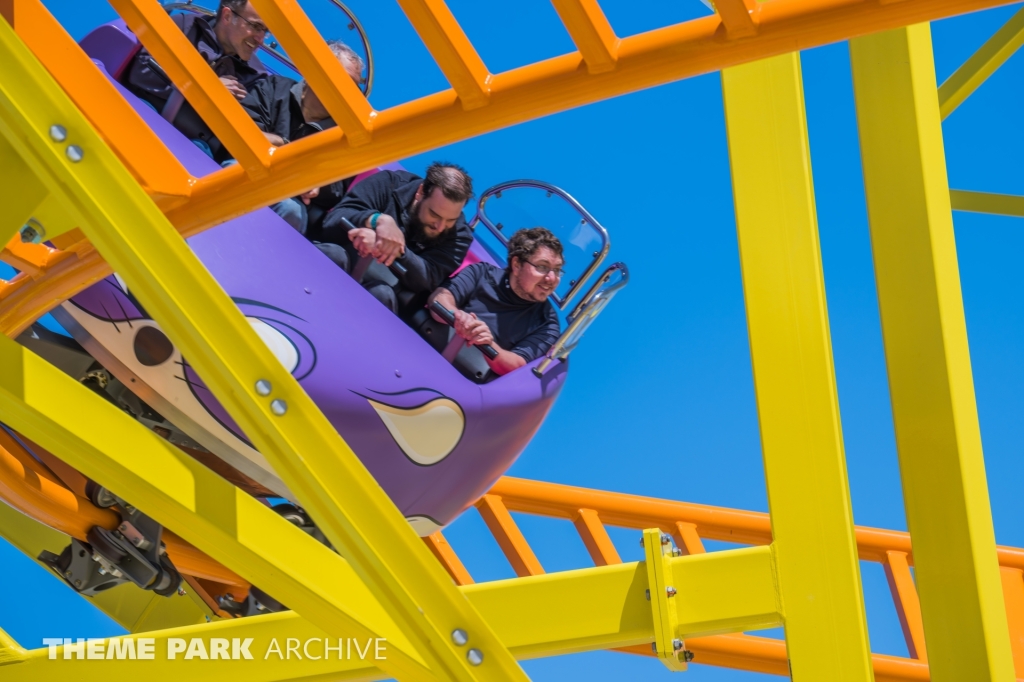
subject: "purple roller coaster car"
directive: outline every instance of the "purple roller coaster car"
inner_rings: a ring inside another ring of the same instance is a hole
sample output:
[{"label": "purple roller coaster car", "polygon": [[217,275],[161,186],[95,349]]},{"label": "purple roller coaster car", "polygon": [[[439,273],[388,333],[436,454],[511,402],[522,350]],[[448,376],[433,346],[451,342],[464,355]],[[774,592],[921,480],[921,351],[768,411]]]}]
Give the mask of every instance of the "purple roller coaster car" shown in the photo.
[{"label": "purple roller coaster car", "polygon": [[[297,379],[421,536],[445,526],[489,488],[518,457],[546,417],[567,376],[567,357],[586,327],[628,278],[624,265],[616,264],[602,274],[565,319],[566,332],[548,355],[519,370],[485,383],[473,382],[270,210],[263,208],[190,238],[188,243],[275,354]],[[156,412],[196,442],[272,492],[290,499],[294,497],[120,278],[115,274],[68,301],[54,315],[96,359]],[[570,231],[563,240],[586,258],[567,248],[567,268],[579,276],[563,285],[553,298],[561,311],[593,276],[608,250],[607,234],[571,197],[545,184],[520,180],[485,192],[474,226],[482,225],[467,260],[502,263],[503,225],[483,207],[522,187],[555,199],[562,211],[569,209]],[[138,43],[121,21],[94,30],[81,44],[115,82]],[[219,167],[156,112],[122,89],[126,98],[188,170],[198,178]]]}]

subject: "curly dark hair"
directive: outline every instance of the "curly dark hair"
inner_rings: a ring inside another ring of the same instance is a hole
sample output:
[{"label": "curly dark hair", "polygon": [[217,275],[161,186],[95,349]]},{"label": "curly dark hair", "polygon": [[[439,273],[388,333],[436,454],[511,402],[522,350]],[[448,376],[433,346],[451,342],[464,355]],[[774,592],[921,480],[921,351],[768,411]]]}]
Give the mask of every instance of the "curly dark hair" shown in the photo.
[{"label": "curly dark hair", "polygon": [[522,262],[527,260],[531,257],[542,247],[547,247],[564,260],[563,247],[559,239],[548,229],[539,227],[519,229],[508,242],[508,256],[506,273],[511,275],[512,262],[513,258],[518,258]]},{"label": "curly dark hair", "polygon": [[459,203],[466,203],[474,196],[471,178],[463,167],[455,164],[446,162],[436,162],[428,166],[423,184],[423,197],[429,197],[435,187],[440,188],[444,196],[451,201]]}]

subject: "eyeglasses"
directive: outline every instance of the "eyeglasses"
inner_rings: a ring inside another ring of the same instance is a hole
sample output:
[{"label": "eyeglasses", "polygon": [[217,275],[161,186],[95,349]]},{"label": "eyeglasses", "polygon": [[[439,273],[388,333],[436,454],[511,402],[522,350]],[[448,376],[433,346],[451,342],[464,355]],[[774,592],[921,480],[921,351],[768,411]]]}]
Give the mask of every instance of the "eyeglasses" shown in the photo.
[{"label": "eyeglasses", "polygon": [[251,32],[255,34],[265,34],[269,32],[269,28],[261,23],[256,23],[249,20],[230,7],[228,7],[229,11],[235,16],[241,19],[248,27]]},{"label": "eyeglasses", "polygon": [[530,261],[523,259],[532,266],[537,273],[543,277],[546,277],[549,273],[553,273],[558,280],[566,273],[562,268],[555,268],[545,265],[538,265]]}]

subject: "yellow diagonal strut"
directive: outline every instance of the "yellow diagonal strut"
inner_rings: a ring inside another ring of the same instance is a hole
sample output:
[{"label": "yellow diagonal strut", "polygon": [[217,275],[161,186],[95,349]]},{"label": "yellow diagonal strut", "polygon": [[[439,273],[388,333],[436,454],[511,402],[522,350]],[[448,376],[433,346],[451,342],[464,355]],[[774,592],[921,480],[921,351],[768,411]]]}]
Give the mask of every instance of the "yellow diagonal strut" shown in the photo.
[{"label": "yellow diagonal strut", "polygon": [[[6,66],[0,87],[0,132],[55,196],[59,197],[106,260],[123,276],[147,310],[194,365],[210,389],[270,463],[413,644],[435,678],[458,680],[526,680],[518,664],[456,587],[386,495],[301,387],[277,360],[151,200],[6,23],[0,21],[0,62]],[[68,130],[67,140],[53,141],[47,131],[54,122]],[[469,633],[469,645],[458,647],[450,634],[457,628]],[[274,387],[269,397],[259,397],[254,388],[263,379]],[[467,651],[472,649],[482,656],[482,664],[473,666]],[[270,410],[272,400],[287,409],[280,417]],[[80,153],[66,154],[69,143],[79,147]]]},{"label": "yellow diagonal strut", "polygon": [[724,70],[722,75],[735,200],[737,228],[771,523],[786,621],[786,640],[794,680],[864,681],[873,679],[834,373],[815,209],[799,55],[794,53]]},{"label": "yellow diagonal strut", "polygon": [[850,41],[865,183],[879,305],[907,522],[913,545],[913,556],[932,680],[1013,680],[1014,671],[996,552],[957,261],[929,25],[921,24]]}]

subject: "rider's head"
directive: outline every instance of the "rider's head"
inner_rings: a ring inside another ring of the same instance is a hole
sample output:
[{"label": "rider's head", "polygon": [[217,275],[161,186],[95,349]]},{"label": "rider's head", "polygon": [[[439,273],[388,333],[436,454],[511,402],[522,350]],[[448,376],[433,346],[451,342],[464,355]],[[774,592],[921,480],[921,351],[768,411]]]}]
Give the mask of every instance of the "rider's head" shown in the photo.
[{"label": "rider's head", "polygon": [[218,41],[225,54],[236,55],[244,61],[248,61],[262,44],[268,29],[248,0],[221,0],[214,29]]},{"label": "rider's head", "polygon": [[428,240],[437,239],[446,231],[454,227],[466,204],[473,196],[472,180],[464,169],[455,164],[434,162],[427,170],[425,179],[418,189],[409,213],[415,224],[421,227],[424,237]]},{"label": "rider's head", "polygon": [[517,231],[510,240],[508,246],[508,265],[507,272],[512,291],[521,298],[529,301],[542,302],[553,293],[560,281],[564,261],[562,244],[554,234],[542,226]]},{"label": "rider's head", "polygon": [[[336,40],[331,40],[326,42],[332,52],[342,65],[346,72],[356,85],[360,86],[363,81],[362,74],[364,63],[361,57],[351,48],[343,42]],[[329,116],[322,103],[306,81],[303,81],[303,91],[301,104],[305,121],[310,122],[323,120]]]}]

